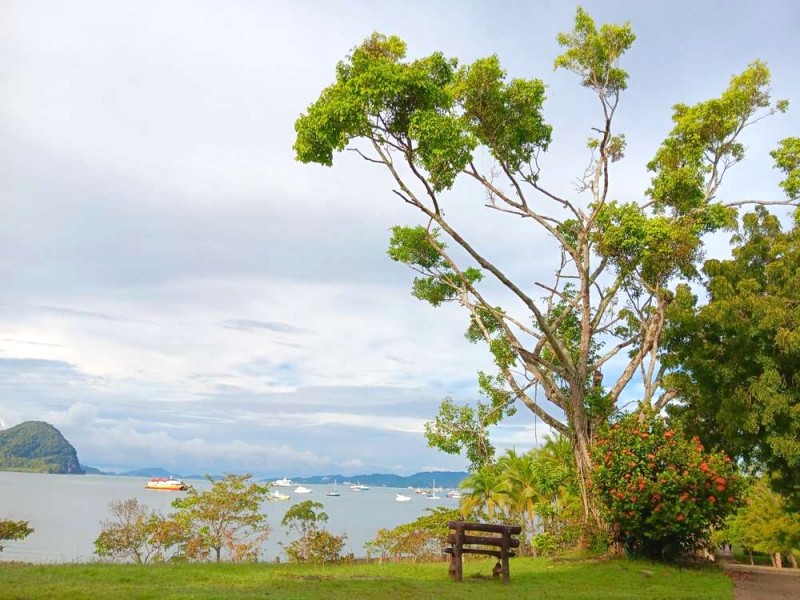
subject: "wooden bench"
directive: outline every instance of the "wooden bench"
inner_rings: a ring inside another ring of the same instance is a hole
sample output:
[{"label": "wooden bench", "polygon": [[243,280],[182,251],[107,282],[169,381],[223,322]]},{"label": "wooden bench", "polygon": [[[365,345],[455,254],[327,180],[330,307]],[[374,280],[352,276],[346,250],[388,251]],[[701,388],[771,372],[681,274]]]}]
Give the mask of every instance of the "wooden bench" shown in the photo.
[{"label": "wooden bench", "polygon": [[[496,557],[499,561],[495,566],[492,571],[495,578],[502,574],[504,583],[510,582],[509,557],[516,555],[512,548],[519,548],[520,541],[511,536],[521,534],[521,527],[517,526],[471,523],[463,521],[449,521],[448,528],[453,531],[447,535],[447,543],[452,546],[443,549],[444,553],[451,555],[449,570],[449,575],[456,581],[462,581],[463,570],[462,559],[463,554],[478,554]],[[500,535],[473,535],[473,532],[495,534]]]}]

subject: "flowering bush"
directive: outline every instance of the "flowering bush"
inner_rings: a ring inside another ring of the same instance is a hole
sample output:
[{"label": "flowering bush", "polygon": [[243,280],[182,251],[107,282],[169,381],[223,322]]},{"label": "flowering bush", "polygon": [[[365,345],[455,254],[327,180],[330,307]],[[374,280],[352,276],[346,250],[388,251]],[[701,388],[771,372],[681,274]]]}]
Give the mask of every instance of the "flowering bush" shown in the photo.
[{"label": "flowering bush", "polygon": [[723,454],[706,452],[698,438],[688,439],[677,426],[668,426],[662,418],[649,415],[643,417],[637,414],[624,416],[601,432],[594,449],[596,468],[593,483],[595,493],[604,504],[614,540],[630,552],[652,558],[673,558],[692,551],[703,544],[713,528],[737,507],[742,483],[731,460]]}]

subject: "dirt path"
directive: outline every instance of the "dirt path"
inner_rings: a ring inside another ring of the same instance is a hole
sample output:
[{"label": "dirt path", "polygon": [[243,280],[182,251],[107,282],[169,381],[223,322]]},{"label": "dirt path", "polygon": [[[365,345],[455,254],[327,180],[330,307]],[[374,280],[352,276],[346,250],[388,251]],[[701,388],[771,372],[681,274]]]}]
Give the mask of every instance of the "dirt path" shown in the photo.
[{"label": "dirt path", "polygon": [[723,565],[727,573],[734,580],[734,600],[800,600],[800,569],[774,569],[770,567],[764,567],[728,563]]}]

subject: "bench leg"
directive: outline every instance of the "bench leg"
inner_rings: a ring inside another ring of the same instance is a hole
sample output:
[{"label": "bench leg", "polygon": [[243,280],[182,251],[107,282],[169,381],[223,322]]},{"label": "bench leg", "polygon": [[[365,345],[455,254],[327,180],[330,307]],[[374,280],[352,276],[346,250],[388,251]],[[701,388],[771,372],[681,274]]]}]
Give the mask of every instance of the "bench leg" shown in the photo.
[{"label": "bench leg", "polygon": [[451,577],[457,582],[461,582],[463,577],[462,553],[458,549],[455,548],[451,557],[450,564],[448,572]]},{"label": "bench leg", "polygon": [[492,570],[492,574],[494,579],[497,579],[502,572],[502,567],[500,562],[498,561],[495,565]]},{"label": "bench leg", "polygon": [[510,581],[509,557],[507,552],[503,552],[501,560],[502,560],[502,569],[503,583],[508,584]]}]

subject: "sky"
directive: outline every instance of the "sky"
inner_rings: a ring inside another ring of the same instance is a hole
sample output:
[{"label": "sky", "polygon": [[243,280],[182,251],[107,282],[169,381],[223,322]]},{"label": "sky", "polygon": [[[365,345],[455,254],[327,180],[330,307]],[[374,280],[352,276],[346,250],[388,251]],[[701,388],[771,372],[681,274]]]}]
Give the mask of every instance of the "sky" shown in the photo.
[{"label": "sky", "polygon": [[[557,33],[571,30],[576,4],[564,1],[292,1],[0,1],[0,428],[35,419],[53,423],[75,447],[83,464],[113,470],[153,466],[184,473],[232,471],[281,476],[466,469],[468,461],[427,448],[422,429],[446,395],[460,402],[476,401],[476,371],[492,369],[485,348],[465,342],[466,315],[456,306],[430,307],[409,295],[413,273],[385,256],[391,225],[418,223],[418,216],[393,195],[387,174],[348,153],[336,157],[333,168],[296,163],[293,156],[294,121],[333,79],[335,63],[374,31],[402,36],[413,59],[438,50],[465,63],[496,53],[510,77],[541,78],[548,86],[544,113],[555,139],[543,162],[545,182],[564,194],[575,194],[574,182],[586,163],[585,141],[599,120],[596,102],[571,73],[553,71]],[[782,198],[768,154],[780,138],[800,135],[800,8],[794,0],[645,2],[596,0],[582,3],[598,23],[630,21],[638,39],[621,64],[631,75],[615,124],[628,140],[626,157],[614,174],[612,196],[624,201],[640,200],[649,180],[645,166],[670,128],[671,105],[701,101],[721,93],[731,76],[759,57],[773,72],[773,97],[794,100],[789,112],[760,122],[744,136],[749,158],[728,175],[720,197]],[[493,258],[525,282],[553,272],[559,258],[537,233],[485,211],[481,191],[459,184],[443,201],[455,220]],[[492,433],[497,448],[529,449],[548,431],[523,411]]]}]

